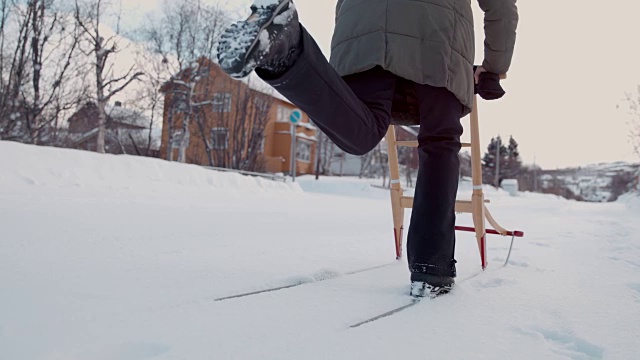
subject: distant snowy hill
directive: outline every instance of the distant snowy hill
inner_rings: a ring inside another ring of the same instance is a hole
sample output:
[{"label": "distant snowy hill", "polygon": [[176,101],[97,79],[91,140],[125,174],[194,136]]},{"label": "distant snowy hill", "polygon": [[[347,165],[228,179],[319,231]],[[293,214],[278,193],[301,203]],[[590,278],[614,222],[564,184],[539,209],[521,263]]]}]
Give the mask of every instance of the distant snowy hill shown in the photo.
[{"label": "distant snowy hill", "polygon": [[544,171],[540,178],[542,189],[554,189],[559,192],[558,187],[563,188],[569,191],[571,196],[587,201],[596,202],[601,202],[614,201],[622,194],[638,186],[638,178],[640,175],[640,164],[624,162],[614,162],[612,163],[605,163],[593,164],[577,168],[571,168],[548,171]]}]

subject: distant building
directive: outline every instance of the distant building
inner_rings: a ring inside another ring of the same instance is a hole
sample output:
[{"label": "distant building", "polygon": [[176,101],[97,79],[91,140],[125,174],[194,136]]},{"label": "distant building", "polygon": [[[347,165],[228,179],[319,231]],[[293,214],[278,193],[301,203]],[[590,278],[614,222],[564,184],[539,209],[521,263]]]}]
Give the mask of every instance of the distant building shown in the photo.
[{"label": "distant building", "polygon": [[635,180],[637,175],[635,175],[640,169],[640,165],[621,162],[598,164],[575,168],[552,170],[544,171],[543,175],[539,176],[538,180],[542,191],[556,194],[569,198],[592,202],[604,202],[616,200],[618,196],[633,189]]},{"label": "distant building", "polygon": [[500,186],[512,196],[516,196],[518,194],[519,188],[519,184],[517,179],[503,179],[500,184]]},{"label": "distant building", "polygon": [[[167,82],[162,89],[165,95],[165,102],[161,148],[161,156],[169,160],[179,160],[182,155],[182,161],[200,165],[277,173],[290,173],[292,136],[290,117],[296,107],[278,94],[259,88],[259,80],[254,78],[242,81],[233,79],[226,75],[218,65],[206,58],[201,58],[193,69],[186,69],[175,77],[178,81]],[[299,122],[293,127],[296,141],[295,158],[297,175],[313,173],[314,169],[318,130],[310,121],[309,117],[303,113]],[[184,132],[187,109],[184,102],[190,102],[192,111],[186,131]],[[185,95],[189,91],[187,82],[194,84],[191,100]],[[199,72],[194,77],[194,71]]]},{"label": "distant building", "polygon": [[[384,159],[384,164],[378,164],[375,158],[367,155],[363,156],[352,155],[344,152],[336,147],[330,169],[332,175],[351,176],[359,176],[366,164],[362,162],[371,162],[371,167],[370,172],[376,173],[380,172],[379,166],[389,167],[386,161],[388,155],[387,144],[383,139],[381,145],[381,149]],[[418,167],[418,153],[417,148],[407,148],[399,147],[399,162],[403,168],[409,167],[414,174]],[[396,126],[396,137],[398,141],[412,141],[417,140],[417,128],[413,128],[408,126]],[[401,176],[407,175],[405,171]]]},{"label": "distant building", "polygon": [[[159,143],[152,138],[150,149],[150,154],[145,153],[149,143],[150,120],[138,111],[124,107],[120,101],[106,107],[106,115],[105,152],[115,154],[146,155],[153,156],[157,155]],[[95,151],[98,131],[98,116],[99,110],[96,102],[88,101],[68,119],[68,132],[72,147],[84,150]]]}]

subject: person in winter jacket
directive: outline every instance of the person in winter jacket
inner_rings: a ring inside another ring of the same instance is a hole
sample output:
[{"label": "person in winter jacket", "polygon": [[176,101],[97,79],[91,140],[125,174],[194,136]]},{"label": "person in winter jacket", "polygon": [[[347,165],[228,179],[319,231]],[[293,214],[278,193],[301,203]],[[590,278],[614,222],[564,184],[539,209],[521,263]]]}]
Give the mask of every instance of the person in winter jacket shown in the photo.
[{"label": "person in winter jacket", "polygon": [[513,55],[518,18],[516,0],[477,0],[484,13],[484,59],[474,72],[473,61],[475,52],[472,8],[469,0],[339,0],[336,7],[335,29],[332,40],[330,62],[325,58],[314,40],[300,23],[292,0],[254,0],[249,18],[234,24],[225,31],[218,45],[218,62],[225,72],[236,78],[246,77],[251,70],[311,117],[316,125],[341,149],[351,154],[362,155],[370,151],[381,141],[392,121],[392,111],[399,93],[410,92],[415,100],[420,128],[418,137],[419,168],[407,244],[407,252],[413,296],[433,296],[450,291],[456,275],[455,258],[455,201],[458,184],[460,139],[463,130],[460,119],[472,110],[474,88],[486,99],[500,98],[504,93],[498,83],[498,75],[508,71]]}]

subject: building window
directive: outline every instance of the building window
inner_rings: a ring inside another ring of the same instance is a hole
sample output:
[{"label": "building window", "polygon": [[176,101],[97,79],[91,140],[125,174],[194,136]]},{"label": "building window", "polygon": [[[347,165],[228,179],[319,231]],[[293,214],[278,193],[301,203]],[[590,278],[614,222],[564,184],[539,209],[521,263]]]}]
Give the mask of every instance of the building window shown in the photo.
[{"label": "building window", "polygon": [[296,159],[302,161],[307,162],[311,162],[311,145],[309,142],[299,139],[297,139],[296,146]]},{"label": "building window", "polygon": [[227,149],[228,147],[228,130],[225,128],[214,128],[211,130],[212,138],[212,149],[216,150]]},{"label": "building window", "polygon": [[278,106],[277,117],[277,122],[288,122],[290,121],[289,117],[290,117],[292,110],[292,109],[282,106]]},{"label": "building window", "polygon": [[232,97],[231,93],[215,93],[213,97],[212,103],[214,112],[231,112],[231,103]]}]

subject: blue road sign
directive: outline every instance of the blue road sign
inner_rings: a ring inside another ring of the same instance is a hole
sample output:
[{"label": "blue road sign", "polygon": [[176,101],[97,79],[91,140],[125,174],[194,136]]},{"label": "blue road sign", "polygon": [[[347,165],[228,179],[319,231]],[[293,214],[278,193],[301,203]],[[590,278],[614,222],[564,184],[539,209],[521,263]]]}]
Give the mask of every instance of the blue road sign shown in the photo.
[{"label": "blue road sign", "polygon": [[300,122],[302,118],[302,111],[298,109],[293,109],[290,115],[290,122],[294,124],[296,124]]}]

